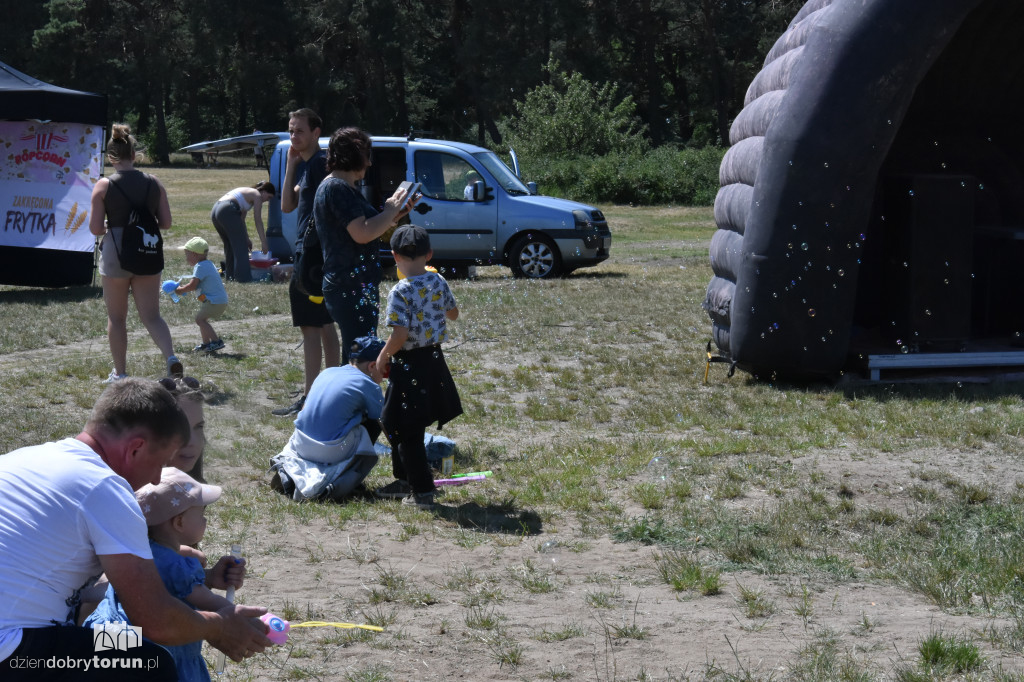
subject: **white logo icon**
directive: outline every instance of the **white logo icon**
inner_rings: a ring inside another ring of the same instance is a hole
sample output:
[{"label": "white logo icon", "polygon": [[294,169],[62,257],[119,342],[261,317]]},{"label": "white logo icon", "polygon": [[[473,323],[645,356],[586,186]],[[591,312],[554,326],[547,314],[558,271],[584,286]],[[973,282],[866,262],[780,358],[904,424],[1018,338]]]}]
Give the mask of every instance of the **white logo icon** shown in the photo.
[{"label": "white logo icon", "polygon": [[94,650],[97,652],[111,650],[119,650],[124,651],[142,645],[142,631],[141,627],[132,626],[124,622],[114,622],[93,625]]}]

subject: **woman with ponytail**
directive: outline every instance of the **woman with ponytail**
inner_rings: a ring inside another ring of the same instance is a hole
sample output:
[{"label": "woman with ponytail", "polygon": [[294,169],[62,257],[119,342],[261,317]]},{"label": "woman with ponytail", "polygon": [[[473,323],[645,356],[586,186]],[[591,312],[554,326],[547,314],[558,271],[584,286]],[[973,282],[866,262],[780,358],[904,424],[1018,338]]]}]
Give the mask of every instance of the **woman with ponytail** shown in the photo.
[{"label": "woman with ponytail", "polygon": [[93,235],[102,236],[99,269],[108,320],[108,339],[114,367],[104,384],[126,378],[127,327],[128,297],[132,296],[141,321],[166,359],[167,375],[180,377],[183,373],[182,366],[174,354],[170,331],[159,310],[161,273],[140,275],[122,267],[119,253],[124,250],[124,231],[134,207],[143,207],[153,215],[160,230],[170,229],[172,220],[166,190],[156,178],[134,168],[138,155],[137,142],[127,124],[114,124],[107,146],[107,157],[115,172],[108,178],[99,178],[92,192],[89,226]]}]

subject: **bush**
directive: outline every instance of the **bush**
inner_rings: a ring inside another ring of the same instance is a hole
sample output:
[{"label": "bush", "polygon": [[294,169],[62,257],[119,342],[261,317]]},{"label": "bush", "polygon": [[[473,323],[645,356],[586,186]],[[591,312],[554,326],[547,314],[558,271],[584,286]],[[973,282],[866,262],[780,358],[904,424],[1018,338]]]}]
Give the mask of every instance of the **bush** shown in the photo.
[{"label": "bush", "polygon": [[620,97],[617,85],[609,83],[598,85],[586,80],[579,72],[568,74],[560,71],[556,60],[550,60],[544,69],[550,74],[550,82],[530,90],[523,101],[516,104],[516,115],[507,125],[507,140],[525,157],[569,158],[577,155],[600,156],[611,153],[643,154],[650,144],[644,136],[645,128],[635,113],[636,107],[632,96]]},{"label": "bush", "polygon": [[669,144],[652,150],[645,136],[645,128],[636,115],[632,96],[620,97],[614,84],[595,85],[578,74],[560,72],[557,61],[551,60],[545,68],[550,75],[550,83],[533,88],[516,107],[517,115],[501,124],[503,136],[517,152],[529,179],[536,181],[544,193],[592,203],[604,202],[642,205],[659,204],[711,205],[718,190],[718,172],[724,150],[712,146],[681,149]]},{"label": "bush", "polygon": [[712,205],[718,189],[718,172],[724,150],[714,147],[694,149],[680,149],[670,146],[662,146],[645,153],[615,152],[596,157],[524,159],[525,174],[537,183],[543,193],[591,203],[614,203],[644,205],[661,204]]}]

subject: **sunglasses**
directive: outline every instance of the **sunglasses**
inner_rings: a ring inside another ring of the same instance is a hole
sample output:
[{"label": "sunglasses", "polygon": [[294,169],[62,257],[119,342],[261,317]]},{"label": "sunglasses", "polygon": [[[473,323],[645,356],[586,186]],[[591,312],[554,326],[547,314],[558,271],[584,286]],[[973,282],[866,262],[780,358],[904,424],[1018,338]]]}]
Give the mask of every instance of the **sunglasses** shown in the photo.
[{"label": "sunglasses", "polygon": [[179,379],[165,377],[158,379],[158,383],[167,390],[173,394],[177,394],[189,390],[200,390],[200,382],[194,377],[187,376]]}]

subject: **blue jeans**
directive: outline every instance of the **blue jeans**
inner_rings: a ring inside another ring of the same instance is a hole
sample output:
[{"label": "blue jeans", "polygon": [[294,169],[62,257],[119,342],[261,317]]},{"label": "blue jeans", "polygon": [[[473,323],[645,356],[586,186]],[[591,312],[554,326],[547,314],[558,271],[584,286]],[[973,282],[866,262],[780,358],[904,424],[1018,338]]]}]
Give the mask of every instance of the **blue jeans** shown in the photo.
[{"label": "blue jeans", "polygon": [[324,277],[323,288],[324,302],[332,318],[339,326],[341,333],[342,366],[348,364],[351,346],[358,337],[370,335],[376,336],[379,319],[379,283],[360,281],[353,278],[343,278],[327,273]]}]

